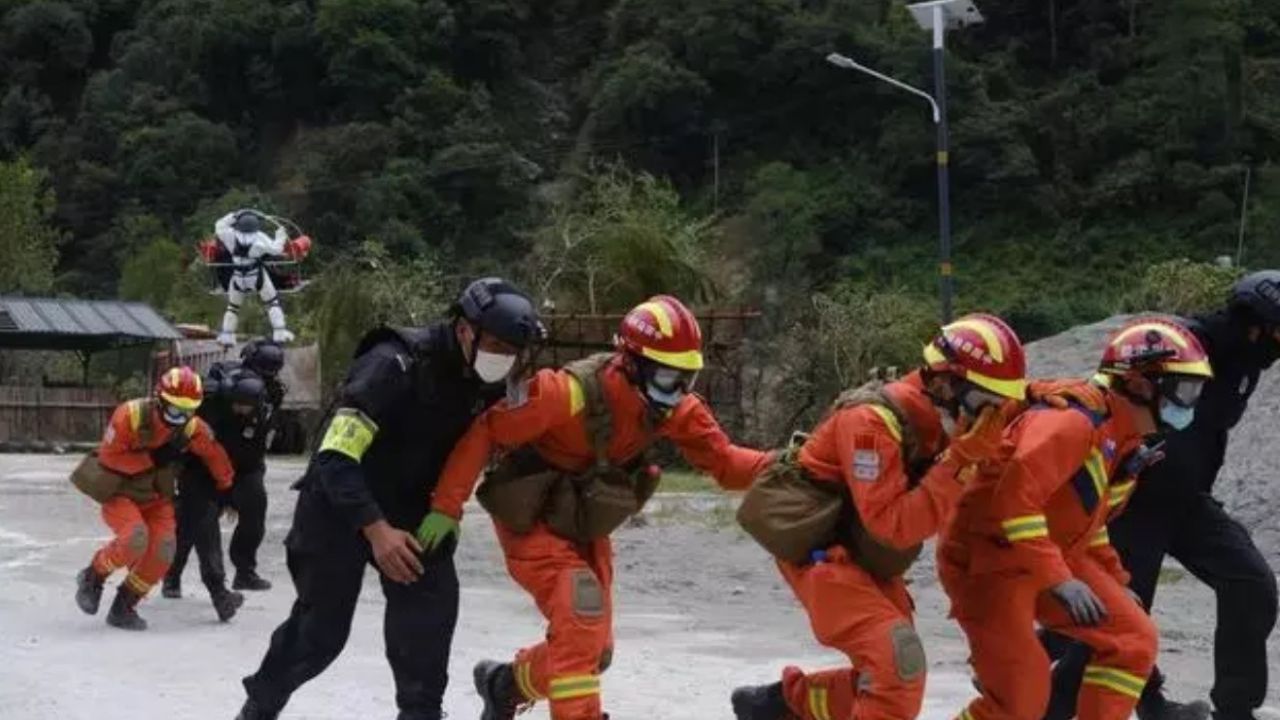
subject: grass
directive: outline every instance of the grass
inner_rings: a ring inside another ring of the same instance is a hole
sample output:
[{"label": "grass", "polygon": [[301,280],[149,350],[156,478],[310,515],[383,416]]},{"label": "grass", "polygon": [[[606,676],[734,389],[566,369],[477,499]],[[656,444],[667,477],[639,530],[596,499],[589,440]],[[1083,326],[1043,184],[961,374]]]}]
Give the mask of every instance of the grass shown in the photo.
[{"label": "grass", "polygon": [[697,471],[685,470],[664,470],[657,492],[701,492],[714,490],[715,486],[712,480],[707,476]]},{"label": "grass", "polygon": [[1184,570],[1177,568],[1167,567],[1161,569],[1158,578],[1158,585],[1174,584],[1185,578],[1187,574]]}]

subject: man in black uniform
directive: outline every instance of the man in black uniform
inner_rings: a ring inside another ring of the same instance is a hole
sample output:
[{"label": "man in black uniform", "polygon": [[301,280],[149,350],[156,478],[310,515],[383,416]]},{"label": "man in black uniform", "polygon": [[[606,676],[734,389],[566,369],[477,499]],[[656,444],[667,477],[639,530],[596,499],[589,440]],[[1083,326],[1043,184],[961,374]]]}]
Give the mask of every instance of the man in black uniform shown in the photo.
[{"label": "man in black uniform", "polygon": [[[230,505],[239,515],[228,549],[230,560],[236,571],[232,586],[236,590],[263,591],[271,588],[271,583],[257,574],[257,552],[264,538],[267,509],[267,495],[265,487],[265,456],[276,427],[279,411],[288,390],[278,378],[285,361],[284,347],[272,341],[257,339],[249,342],[242,348],[240,370],[255,373],[264,383],[265,397],[251,435],[248,426],[243,429],[240,444],[244,447],[243,468],[236,452],[229,451],[236,466],[237,477],[230,496]],[[228,377],[235,377],[237,368],[231,365],[225,369]]]},{"label": "man in black uniform", "polygon": [[326,430],[303,479],[291,530],[286,539],[288,565],[298,596],[287,621],[276,630],[258,672],[243,680],[248,697],[237,720],[274,719],[296,689],[325,669],[339,654],[347,640],[367,562],[376,563],[387,604],[384,623],[386,652],[395,680],[399,720],[438,720],[447,679],[447,663],[457,614],[458,586],[450,541],[445,549],[425,556],[413,533],[427,516],[434,484],[449,453],[475,417],[506,394],[522,392],[517,379],[526,364],[524,356],[543,334],[531,300],[506,282],[492,277],[471,283],[455,305],[451,319],[418,329],[377,329],[364,337],[326,423]]},{"label": "man in black uniform", "polygon": [[[1224,461],[1229,432],[1240,420],[1261,374],[1280,357],[1280,271],[1271,270],[1252,273],[1235,284],[1227,309],[1185,320],[1210,355],[1214,377],[1206,383],[1191,425],[1166,437],[1165,459],[1143,471],[1127,509],[1109,525],[1110,539],[1132,576],[1130,587],[1150,609],[1165,554],[1177,559],[1191,574],[1212,588],[1217,596],[1217,626],[1215,638],[1215,681],[1211,696],[1216,720],[1249,720],[1265,699],[1268,677],[1266,643],[1278,617],[1276,576],[1246,530],[1210,493]],[[1055,668],[1053,696],[1047,718],[1062,720],[1075,716],[1075,700],[1088,654],[1087,649],[1071,645]],[[1207,716],[1209,708],[1202,702],[1185,705],[1166,700],[1161,692],[1164,678],[1157,669],[1148,683],[1136,711],[1141,720],[1190,720]]]},{"label": "man in black uniform", "polygon": [[210,579],[224,578],[220,529],[216,518],[222,505],[235,509],[239,517],[228,549],[236,572],[232,587],[236,590],[267,590],[272,585],[256,573],[257,551],[265,534],[267,503],[265,484],[265,456],[277,415],[287,390],[277,378],[284,362],[283,350],[278,344],[256,339],[243,347],[240,362],[214,363],[205,378],[206,401],[198,412],[211,426],[231,458],[238,483],[227,497],[215,497],[207,472],[192,462],[184,473],[180,489],[186,501],[179,500],[178,545],[173,564],[165,577],[162,593],[167,598],[181,598],[181,578],[191,547],[196,545],[203,580],[213,593]]},{"label": "man in black uniform", "polygon": [[[167,598],[181,598],[181,577],[193,545],[197,553],[202,581],[208,590],[217,615],[224,623],[232,618],[243,602],[243,595],[227,590],[218,516],[227,499],[220,496],[206,468],[200,463],[186,462],[179,476],[177,506],[177,545],[173,561],[164,579],[162,594]],[[230,456],[237,478],[251,477],[254,457],[260,465],[261,455],[254,450],[266,399],[266,385],[257,374],[238,367],[233,376],[213,373],[204,386],[210,388],[199,414],[214,428],[214,433]]]}]

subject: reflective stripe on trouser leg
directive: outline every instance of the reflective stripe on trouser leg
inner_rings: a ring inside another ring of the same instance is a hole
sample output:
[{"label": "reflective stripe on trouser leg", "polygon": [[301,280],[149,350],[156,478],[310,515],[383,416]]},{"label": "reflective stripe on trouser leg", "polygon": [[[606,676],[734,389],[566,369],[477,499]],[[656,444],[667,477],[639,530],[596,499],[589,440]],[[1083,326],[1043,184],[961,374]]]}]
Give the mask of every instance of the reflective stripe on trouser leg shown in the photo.
[{"label": "reflective stripe on trouser leg", "polygon": [[791,713],[802,720],[844,720],[852,710],[855,680],[855,673],[849,667],[832,669],[810,673],[805,673],[796,667],[790,666],[783,669],[782,680],[783,696]]},{"label": "reflective stripe on trouser leg", "polygon": [[512,667],[517,689],[523,702],[535,702],[546,698],[547,684],[545,678],[539,675],[535,680],[535,667],[538,663],[536,659],[539,655],[545,656],[546,650],[545,643],[522,650],[518,653]]},{"label": "reflective stripe on trouser leg", "polygon": [[1083,680],[1083,684],[1098,686],[1129,697],[1135,700],[1139,698],[1147,681],[1146,677],[1142,677],[1118,668],[1112,668],[1096,665],[1087,665]]},{"label": "reflective stripe on trouser leg", "polygon": [[587,675],[571,675],[552,678],[549,684],[548,698],[553,701],[567,700],[600,694],[600,683],[599,676],[594,674]]}]

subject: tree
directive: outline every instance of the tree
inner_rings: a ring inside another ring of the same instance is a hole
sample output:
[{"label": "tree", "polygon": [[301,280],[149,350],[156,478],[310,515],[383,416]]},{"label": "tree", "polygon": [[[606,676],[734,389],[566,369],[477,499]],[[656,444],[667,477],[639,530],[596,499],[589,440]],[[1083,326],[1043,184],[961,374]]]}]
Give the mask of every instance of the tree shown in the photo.
[{"label": "tree", "polygon": [[702,255],[713,233],[712,218],[693,216],[681,207],[679,196],[670,185],[645,173],[634,173],[619,163],[596,168],[581,196],[554,209],[550,221],[535,233],[533,284],[542,297],[556,301],[557,308],[595,313],[622,310],[656,293],[672,293],[690,301],[707,300],[715,291],[709,272],[701,266]]},{"label": "tree", "polygon": [[52,191],[45,186],[46,176],[22,157],[12,162],[0,163],[0,292],[43,293],[51,290],[61,237],[49,222],[56,204]]}]

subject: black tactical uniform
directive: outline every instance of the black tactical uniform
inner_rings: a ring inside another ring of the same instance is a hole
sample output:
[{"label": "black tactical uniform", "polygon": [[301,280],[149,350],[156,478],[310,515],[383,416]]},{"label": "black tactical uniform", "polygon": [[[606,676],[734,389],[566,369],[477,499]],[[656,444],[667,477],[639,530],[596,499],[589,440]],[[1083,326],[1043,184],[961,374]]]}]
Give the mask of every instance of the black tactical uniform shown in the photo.
[{"label": "black tactical uniform", "polygon": [[[429,511],[431,493],[450,450],[478,415],[506,393],[506,385],[482,383],[469,366],[452,322],[441,322],[423,329],[377,330],[364,337],[327,421],[325,439],[296,487],[300,492],[291,529],[286,539],[288,565],[298,596],[287,621],[276,630],[258,672],[243,680],[249,698],[239,717],[243,720],[275,718],[294,690],[324,670],[338,656],[346,642],[372,548],[360,530],[380,519],[411,534]],[[450,546],[420,557],[425,573],[411,584],[400,584],[380,575],[386,603],[384,630],[387,657],[394,673],[400,720],[438,720],[447,679],[447,663],[456,619],[459,590]],[[505,282],[492,279],[474,282],[467,292],[479,293],[480,303],[464,305],[458,312],[481,329],[523,349],[541,335],[530,301]]]},{"label": "black tactical uniform", "polygon": [[[1214,375],[1204,388],[1190,427],[1166,436],[1165,459],[1143,473],[1127,509],[1109,525],[1110,539],[1132,576],[1131,587],[1149,609],[1152,605],[1164,556],[1171,556],[1216,592],[1215,682],[1211,695],[1216,717],[1226,720],[1248,719],[1265,698],[1268,677],[1266,643],[1277,617],[1277,587],[1274,574],[1245,528],[1225,511],[1210,492],[1225,459],[1229,431],[1240,421],[1262,372],[1273,364],[1280,349],[1273,336],[1280,313],[1280,272],[1269,271],[1248,276],[1236,286],[1231,308],[1185,321],[1208,352]],[[1056,720],[1074,716],[1076,696],[1089,652],[1073,644],[1055,669],[1054,689],[1048,717]],[[1165,701],[1161,693],[1163,678],[1157,669],[1137,709],[1142,719],[1203,716],[1204,711]],[[1262,327],[1260,341],[1249,341],[1249,327]]]},{"label": "black tactical uniform", "polygon": [[[202,581],[206,587],[220,619],[229,620],[243,602],[243,597],[227,590],[218,517],[223,505],[228,504],[235,489],[225,494],[217,492],[214,481],[203,464],[186,462],[178,477],[177,518],[177,544],[173,561],[164,579],[163,595],[168,598],[181,598],[181,577],[193,545],[197,553]],[[261,487],[263,473],[261,444],[254,437],[264,432],[266,396],[265,384],[260,377],[245,368],[214,367],[204,385],[210,389],[198,412],[214,430],[215,436],[231,458],[237,482],[257,483]],[[252,413],[241,415],[232,411],[233,404],[251,407]],[[265,512],[265,502],[257,510]]]}]

